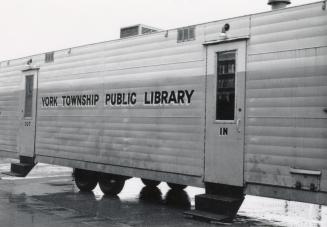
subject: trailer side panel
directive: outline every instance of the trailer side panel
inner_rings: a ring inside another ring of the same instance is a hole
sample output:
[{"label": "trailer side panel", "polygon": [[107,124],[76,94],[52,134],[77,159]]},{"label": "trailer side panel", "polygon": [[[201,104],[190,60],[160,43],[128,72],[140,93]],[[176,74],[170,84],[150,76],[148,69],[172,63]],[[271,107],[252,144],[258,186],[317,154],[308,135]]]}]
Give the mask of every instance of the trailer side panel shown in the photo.
[{"label": "trailer side panel", "polygon": [[[292,9],[275,11],[270,13],[255,15],[251,19],[251,38],[249,42],[248,53],[247,95],[246,102],[247,110],[245,174],[247,182],[303,189],[317,191],[327,191],[326,183],[327,179],[327,114],[324,109],[327,105],[327,16],[326,11],[322,10],[322,4],[313,4],[302,7],[296,7]],[[316,174],[311,175],[305,170],[314,170]]]},{"label": "trailer side panel", "polygon": [[[195,41],[177,43],[177,30],[169,32],[168,38],[162,33],[146,36],[142,38],[134,38],[73,49],[70,54],[55,55],[55,60],[53,64],[44,65],[40,71],[36,152],[37,156],[46,156],[71,160],[105,164],[116,166],[182,174],[201,177],[203,173],[204,155],[203,148],[204,134],[204,53],[201,45],[202,41],[200,34]],[[63,105],[63,96],[95,95],[99,95],[99,102],[95,105],[81,106]],[[136,103],[118,104],[117,95],[122,95],[126,98],[135,92]],[[47,97],[57,97],[58,106],[44,106],[41,99]],[[154,92],[165,93],[168,97],[158,103],[150,99]],[[169,101],[172,91],[176,96],[176,100]],[[201,34],[201,29],[197,28],[197,33]]]}]

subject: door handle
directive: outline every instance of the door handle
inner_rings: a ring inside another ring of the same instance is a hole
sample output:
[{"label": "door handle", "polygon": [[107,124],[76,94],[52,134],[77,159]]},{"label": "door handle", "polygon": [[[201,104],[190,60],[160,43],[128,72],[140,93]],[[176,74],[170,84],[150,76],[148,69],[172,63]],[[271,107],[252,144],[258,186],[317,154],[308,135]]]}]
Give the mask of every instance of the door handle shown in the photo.
[{"label": "door handle", "polygon": [[327,113],[327,108],[324,108],[324,112]]},{"label": "door handle", "polygon": [[237,119],[236,124],[237,131],[240,133],[241,132],[240,127],[241,120],[239,119]]}]

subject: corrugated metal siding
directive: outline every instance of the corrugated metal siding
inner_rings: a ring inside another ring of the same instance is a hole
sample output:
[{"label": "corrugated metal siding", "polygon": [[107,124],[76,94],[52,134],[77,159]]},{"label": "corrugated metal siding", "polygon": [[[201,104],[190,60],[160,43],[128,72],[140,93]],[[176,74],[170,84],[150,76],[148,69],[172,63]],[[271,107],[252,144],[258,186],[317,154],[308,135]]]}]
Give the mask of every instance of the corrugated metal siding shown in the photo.
[{"label": "corrugated metal siding", "polygon": [[[327,170],[327,115],[324,111],[327,105],[327,13],[321,9],[321,4],[314,4],[306,6],[252,16],[251,23],[251,38],[248,45],[248,69],[247,78],[246,111],[247,117],[246,136],[245,177],[247,182],[294,187],[293,177],[290,173],[290,168],[321,170]],[[327,178],[324,174],[323,179]]]},{"label": "corrugated metal siding", "polygon": [[251,16],[251,37],[248,52],[250,55],[270,52],[275,52],[298,49],[327,46],[327,42],[326,35],[327,31],[326,24],[327,20],[326,15],[326,11],[322,10],[322,3],[318,4],[313,4],[300,7],[296,7],[286,10],[279,10],[267,13],[255,15]]},{"label": "corrugated metal siding", "polygon": [[0,68],[0,152],[4,151],[12,153],[17,153],[17,138],[19,126],[18,116],[19,104],[19,92],[21,81],[21,75],[19,70],[15,66],[9,65],[5,62],[3,62]]},{"label": "corrugated metal siding", "polygon": [[36,55],[34,56],[26,57],[18,59],[0,62],[0,154],[3,150],[5,156],[8,156],[8,151],[10,157],[17,157],[19,138],[19,128],[21,113],[21,97],[24,97],[23,84],[23,77],[22,70],[26,69],[26,63],[29,59],[33,58],[33,64],[39,65],[43,63],[44,59],[44,55]]},{"label": "corrugated metal siding", "polygon": [[93,45],[72,49],[70,54],[64,51],[55,53],[55,61],[42,67],[39,75],[39,96],[97,93],[103,98],[105,92],[136,92],[138,99],[142,99],[145,91],[189,89],[195,89],[191,105],[143,106],[140,101],[134,107],[105,107],[102,103],[96,108],[92,107],[76,108],[41,108],[41,101],[39,97],[36,149],[37,155],[49,156],[145,169],[199,176],[203,175],[204,113],[204,51],[202,45],[202,27],[198,27],[196,41],[177,43],[177,36],[176,31],[170,31],[167,38],[161,33],[147,36]]}]

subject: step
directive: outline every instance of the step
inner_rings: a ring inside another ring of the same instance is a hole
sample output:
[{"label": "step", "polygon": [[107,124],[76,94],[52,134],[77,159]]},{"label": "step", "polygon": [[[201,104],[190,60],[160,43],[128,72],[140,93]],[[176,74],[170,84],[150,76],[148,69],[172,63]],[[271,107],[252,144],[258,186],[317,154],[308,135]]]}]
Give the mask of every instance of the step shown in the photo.
[{"label": "step", "polygon": [[8,172],[1,172],[1,174],[14,177],[25,177],[25,175],[19,174],[20,173]]},{"label": "step", "polygon": [[243,195],[239,197],[234,197],[222,195],[204,194],[200,194],[202,195],[196,195],[195,198],[195,210],[210,212],[215,214],[226,215],[230,217],[234,217],[237,213],[244,199]]},{"label": "step", "polygon": [[34,157],[24,156],[19,156],[19,159],[20,163],[34,164],[35,162],[35,158]]},{"label": "step", "polygon": [[222,195],[210,194],[201,194],[196,196],[199,198],[204,199],[217,200],[222,201],[227,203],[231,203],[239,201],[241,199],[243,199],[243,196],[242,196],[238,198],[238,197]]},{"label": "step", "polygon": [[197,210],[192,210],[184,212],[184,216],[185,214],[188,218],[189,217],[200,220],[204,220],[209,222],[222,223],[230,222],[232,221],[229,216],[225,215],[217,214],[209,212]]},{"label": "step", "polygon": [[36,164],[22,163],[11,163],[11,172],[16,176],[25,177],[31,170],[35,165]]}]

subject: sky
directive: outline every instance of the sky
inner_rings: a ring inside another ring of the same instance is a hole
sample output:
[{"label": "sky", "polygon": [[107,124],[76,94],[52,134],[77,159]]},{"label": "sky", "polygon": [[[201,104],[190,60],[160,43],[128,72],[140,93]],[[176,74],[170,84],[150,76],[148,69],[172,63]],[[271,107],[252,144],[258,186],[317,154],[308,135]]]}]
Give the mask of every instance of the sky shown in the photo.
[{"label": "sky", "polygon": [[[270,7],[267,4],[268,0],[156,0],[0,0],[0,61],[12,59],[45,52],[87,44],[110,40],[119,38],[119,29],[123,27],[140,23],[163,29],[168,29],[201,23],[265,11],[269,11]],[[319,1],[317,0],[292,0],[292,6],[304,4]]]}]

